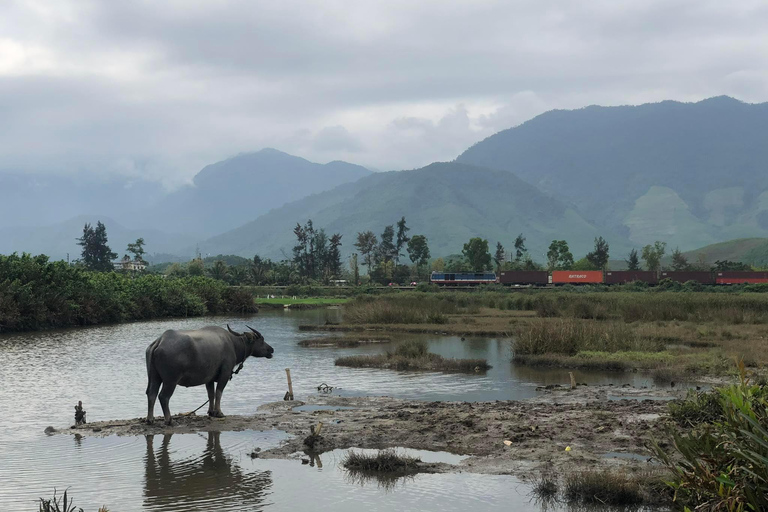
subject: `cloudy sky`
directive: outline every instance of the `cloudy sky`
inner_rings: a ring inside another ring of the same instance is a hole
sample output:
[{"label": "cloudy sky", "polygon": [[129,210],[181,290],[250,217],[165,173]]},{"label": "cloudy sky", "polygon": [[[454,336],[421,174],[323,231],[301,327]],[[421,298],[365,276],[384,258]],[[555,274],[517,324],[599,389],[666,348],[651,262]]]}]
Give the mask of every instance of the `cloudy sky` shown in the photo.
[{"label": "cloudy sky", "polygon": [[42,172],[90,171],[151,177],[172,185],[189,179],[204,165],[241,152],[273,147],[320,162],[342,159],[384,170],[419,167],[436,160],[450,160],[476,141],[552,108],[631,104],[673,99],[689,102],[724,93],[748,102],[768,102],[768,4],[762,1],[658,0],[523,1],[499,0],[272,1],[238,0],[0,0],[0,172],[15,170]]}]

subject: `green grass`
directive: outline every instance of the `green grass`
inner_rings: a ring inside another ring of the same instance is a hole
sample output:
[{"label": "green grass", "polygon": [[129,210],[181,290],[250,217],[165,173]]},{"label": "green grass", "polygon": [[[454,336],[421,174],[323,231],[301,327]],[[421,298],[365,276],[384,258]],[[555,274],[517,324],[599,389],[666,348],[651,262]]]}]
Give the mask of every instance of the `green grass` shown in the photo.
[{"label": "green grass", "polygon": [[285,297],[287,298],[256,298],[255,300],[256,304],[289,305],[299,304],[304,305],[336,305],[343,304],[349,301],[349,298],[326,298],[322,297],[310,298],[296,298],[296,299]]}]

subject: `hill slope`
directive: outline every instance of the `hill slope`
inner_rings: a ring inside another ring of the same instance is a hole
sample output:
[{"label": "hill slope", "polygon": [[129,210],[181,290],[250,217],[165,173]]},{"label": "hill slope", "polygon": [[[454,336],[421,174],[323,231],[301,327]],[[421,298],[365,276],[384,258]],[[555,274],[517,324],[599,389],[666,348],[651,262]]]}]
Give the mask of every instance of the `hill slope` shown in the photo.
[{"label": "hill slope", "polygon": [[710,245],[685,253],[685,256],[692,262],[698,261],[699,255],[703,255],[705,261],[711,264],[719,260],[727,260],[741,262],[760,267],[764,267],[768,266],[768,238],[747,238],[733,240]]},{"label": "hill slope", "polygon": [[546,192],[574,203],[587,219],[621,230],[638,246],[659,239],[687,250],[734,237],[768,236],[768,107],[768,103],[748,104],[726,97],[716,97],[696,103],[663,102],[638,106],[604,107],[593,106],[577,110],[547,112],[519,126],[498,133],[476,144],[458,157],[457,162],[507,170]]},{"label": "hill slope", "polygon": [[460,252],[464,243],[474,236],[486,237],[494,247],[497,241],[510,248],[515,237],[522,231],[527,238],[527,244],[533,258],[540,261],[552,238],[567,238],[575,255],[581,255],[592,248],[594,236],[604,235],[618,252],[627,248],[626,240],[599,230],[562,202],[547,196],[508,172],[491,170],[458,163],[435,163],[418,170],[376,173],[349,184],[285,205],[239,228],[207,240],[199,245],[203,253],[229,253],[244,256],[259,255],[279,259],[289,255],[295,242],[292,230],[296,224],[312,219],[317,228],[325,228],[328,233],[342,233],[344,254],[352,253],[356,233],[367,230],[380,234],[386,224],[394,224],[401,216],[405,216],[413,234],[425,234],[429,240],[432,256],[437,256]]},{"label": "hill slope", "polygon": [[205,167],[195,176],[193,185],[182,188],[162,200],[157,206],[137,215],[133,223],[137,225],[151,225],[165,231],[195,234],[201,237],[223,232],[241,225],[272,209],[314,193],[331,189],[343,183],[354,181],[372,173],[363,167],[339,161],[319,164],[272,149],[264,149],[258,152],[242,154]]},{"label": "hill slope", "polygon": [[[177,253],[180,247],[187,247],[194,243],[194,239],[188,236],[170,234],[151,229],[128,229],[109,217],[92,215],[81,215],[63,222],[41,227],[0,228],[0,254],[9,254],[13,252],[25,252],[33,254],[46,254],[54,260],[66,259],[68,253],[71,260],[79,259],[82,248],[76,244],[76,238],[81,237],[85,222],[94,225],[99,220],[106,225],[109,247],[121,257],[124,255],[128,244],[141,237],[145,239],[146,244],[145,249],[149,255],[156,253]],[[193,249],[188,256],[194,255]]]}]

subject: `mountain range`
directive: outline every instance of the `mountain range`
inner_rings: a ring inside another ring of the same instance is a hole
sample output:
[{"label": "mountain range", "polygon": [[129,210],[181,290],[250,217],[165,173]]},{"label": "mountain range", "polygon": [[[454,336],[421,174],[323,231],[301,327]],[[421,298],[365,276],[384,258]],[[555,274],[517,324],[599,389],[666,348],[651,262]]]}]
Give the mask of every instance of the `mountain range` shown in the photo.
[{"label": "mountain range", "polygon": [[[189,185],[168,194],[157,183],[115,178],[103,181],[0,173],[0,251],[44,252],[58,258],[81,232],[83,220],[112,217],[115,230],[146,238],[148,252],[165,252],[189,258],[199,246],[201,253],[226,253],[281,258],[290,253],[293,227],[310,219],[329,233],[342,233],[345,253],[352,251],[355,233],[368,229],[377,234],[404,215],[413,233],[426,234],[434,257],[458,252],[471,236],[481,236],[509,247],[517,234],[524,233],[533,258],[541,261],[551,239],[567,239],[577,259],[591,249],[594,236],[607,238],[613,258],[623,258],[629,249],[661,240],[684,251],[736,238],[767,238],[768,226],[768,104],[748,104],[725,96],[693,103],[665,102],[635,106],[601,107],[551,111],[476,143],[451,162],[431,164],[419,170],[376,173],[347,162],[314,163],[273,149],[241,154],[203,168]],[[123,240],[107,222],[110,239]]]},{"label": "mountain range", "polygon": [[[221,252],[245,256],[256,254],[273,258],[282,258],[290,254],[295,241],[292,231],[296,224],[312,220],[315,227],[342,234],[343,254],[352,253],[355,233],[370,230],[379,235],[386,225],[394,224],[404,215],[412,234],[426,235],[433,256],[459,253],[469,238],[478,236],[488,239],[494,247],[497,240],[509,247],[521,231],[527,239],[527,246],[533,258],[541,260],[551,239],[566,236],[575,254],[583,254],[592,248],[593,239],[602,232],[582,217],[576,210],[561,201],[547,195],[508,172],[488,169],[457,162],[432,164],[417,170],[379,172],[349,184],[287,204],[236,229],[205,241],[199,246],[203,253]],[[626,244],[619,243],[619,248],[626,249]]]},{"label": "mountain range", "polygon": [[519,126],[498,133],[474,145],[459,156],[457,161],[511,172],[540,189],[574,205],[586,217],[602,227],[612,227],[638,246],[661,240],[685,250],[727,239],[768,236],[768,113],[768,103],[750,105],[728,97],[716,97],[695,103],[665,102],[635,106],[607,107],[592,106],[576,110],[556,110],[545,113]]}]

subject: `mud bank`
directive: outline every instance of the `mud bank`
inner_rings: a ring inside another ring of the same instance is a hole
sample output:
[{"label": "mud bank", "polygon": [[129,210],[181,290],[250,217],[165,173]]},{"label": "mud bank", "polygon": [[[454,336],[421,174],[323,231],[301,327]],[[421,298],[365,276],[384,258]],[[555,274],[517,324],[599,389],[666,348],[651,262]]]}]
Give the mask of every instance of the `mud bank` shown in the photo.
[{"label": "mud bank", "polygon": [[[303,401],[277,402],[262,405],[254,416],[232,416],[214,419],[203,416],[174,416],[174,425],[167,427],[159,421],[152,425],[145,424],[141,418],[90,423],[79,427],[56,430],[55,433],[95,436],[119,435],[126,436],[209,431],[281,430],[294,435],[279,447],[259,452],[258,456],[264,458],[292,458],[308,449],[303,440],[310,434],[310,426],[323,422],[321,437],[314,446],[315,452],[354,447],[361,448],[403,447],[448,452],[470,456],[456,466],[446,466],[441,470],[529,476],[539,467],[573,471],[579,468],[620,465],[633,469],[647,469],[652,467],[645,444],[653,435],[661,438],[669,399],[682,397],[683,390],[654,390],[607,386],[568,389],[559,388],[542,390],[541,396],[525,401],[467,402],[424,402],[383,397],[357,397],[312,396]],[[300,412],[292,409],[301,405],[311,405]]]}]

